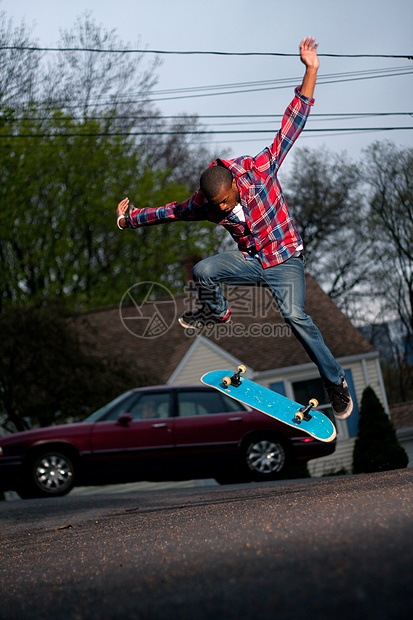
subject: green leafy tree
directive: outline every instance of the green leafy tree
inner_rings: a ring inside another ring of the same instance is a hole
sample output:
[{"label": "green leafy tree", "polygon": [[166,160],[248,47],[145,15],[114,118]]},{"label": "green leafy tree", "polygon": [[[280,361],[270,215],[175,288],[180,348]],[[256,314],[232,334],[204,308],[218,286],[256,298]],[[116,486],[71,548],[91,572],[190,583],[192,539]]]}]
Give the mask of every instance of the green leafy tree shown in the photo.
[{"label": "green leafy tree", "polygon": [[[209,223],[188,223],[121,232],[116,228],[114,213],[117,202],[127,194],[138,207],[153,207],[188,198],[202,169],[210,160],[206,148],[185,134],[185,130],[196,128],[198,121],[193,117],[182,117],[173,128],[173,133],[153,139],[148,136],[139,136],[140,130],[167,129],[166,123],[149,101],[150,92],[156,81],[156,62],[148,67],[143,67],[140,55],[62,52],[51,60],[45,75],[33,67],[31,78],[38,96],[23,107],[5,109],[0,126],[0,195],[3,203],[0,218],[0,307],[55,296],[65,298],[71,307],[87,308],[117,303],[126,290],[137,281],[149,279],[167,285],[173,292],[183,286],[182,257],[188,254],[208,254],[217,250],[223,238],[223,232]],[[62,33],[61,46],[94,49],[128,49],[113,32],[105,32],[87,13],[70,31]],[[5,65],[10,93],[18,82],[12,61]],[[24,29],[20,34],[21,44],[26,43]],[[192,156],[199,156],[195,166],[190,165]],[[140,97],[129,96],[136,91]]]},{"label": "green leafy tree", "polygon": [[[120,139],[97,139],[87,135],[100,131],[97,122],[83,123],[74,122],[61,114],[56,114],[53,118],[42,122],[27,120],[9,127],[4,127],[0,133],[0,150],[2,154],[1,185],[3,208],[0,217],[2,287],[3,302],[23,304],[40,297],[65,296],[78,299],[79,305],[100,296],[94,284],[99,278],[102,283],[110,269],[109,256],[115,253],[118,240],[114,238],[113,213],[120,187],[132,186],[133,171],[137,166],[136,155],[124,153],[123,145]],[[6,134],[12,138],[1,138]]]},{"label": "green leafy tree", "polygon": [[359,429],[353,452],[353,473],[366,473],[396,469],[407,467],[408,459],[406,452],[399,444],[394,427],[374,391],[371,387],[367,387],[363,392],[360,411]]},{"label": "green leafy tree", "polygon": [[66,298],[72,307],[83,308],[118,303],[125,290],[138,281],[150,279],[176,290],[183,286],[182,257],[192,253],[207,254],[216,248],[219,231],[209,223],[180,223],[170,226],[147,227],[134,231],[121,231],[117,229],[114,216],[115,207],[121,196],[130,195],[138,206],[158,206],[174,200],[184,200],[188,195],[188,189],[169,180],[169,171],[153,170],[142,164],[136,146],[124,137],[99,135],[102,126],[96,121],[75,121],[61,112],[46,120],[39,121],[35,110],[32,119],[12,123],[0,129],[0,159],[3,163],[0,172],[2,207],[0,215],[0,268],[3,306],[18,303],[25,304],[37,299],[55,296]]}]

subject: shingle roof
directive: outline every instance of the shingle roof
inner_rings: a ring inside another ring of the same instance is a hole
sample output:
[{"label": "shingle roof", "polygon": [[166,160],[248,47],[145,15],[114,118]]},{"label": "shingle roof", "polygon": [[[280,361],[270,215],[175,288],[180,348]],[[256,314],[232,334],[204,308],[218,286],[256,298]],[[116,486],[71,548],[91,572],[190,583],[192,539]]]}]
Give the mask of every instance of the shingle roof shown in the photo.
[{"label": "shingle roof", "polygon": [[[145,316],[154,318],[160,310],[161,319],[160,330],[169,328],[157,337],[143,338],[139,327],[145,322],[137,321],[139,310],[133,305],[125,309],[124,305],[120,316],[119,308],[103,309],[81,315],[76,320],[82,338],[92,342],[97,353],[105,357],[122,356],[126,364],[132,364],[137,368],[145,369],[147,373],[153,376],[155,382],[165,383],[194,341],[195,336],[189,336],[176,321],[176,316],[188,309],[183,296],[176,295],[173,303],[145,302]],[[275,307],[268,292],[255,286],[244,290],[245,296],[240,298],[239,291],[228,290],[228,300],[233,310],[232,321],[228,326],[220,326],[211,333],[202,333],[210,340],[256,371],[262,371],[303,364],[310,360],[301,345],[287,330],[280,313]],[[326,343],[335,357],[339,357],[367,353],[374,350],[372,346],[351,323],[311,277],[306,276],[307,292],[306,310],[320,328]]]},{"label": "shingle roof", "polygon": [[413,427],[413,401],[410,402],[394,404],[390,406],[390,413],[391,419],[396,429],[408,427]]}]

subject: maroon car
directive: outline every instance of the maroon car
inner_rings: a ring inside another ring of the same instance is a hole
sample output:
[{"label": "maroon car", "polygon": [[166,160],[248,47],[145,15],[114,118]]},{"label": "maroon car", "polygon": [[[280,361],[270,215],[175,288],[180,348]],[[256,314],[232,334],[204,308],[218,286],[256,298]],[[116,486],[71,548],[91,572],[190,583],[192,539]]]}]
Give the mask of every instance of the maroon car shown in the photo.
[{"label": "maroon car", "polygon": [[89,485],[143,481],[181,480],[214,477],[220,484],[253,480],[270,480],[282,476],[287,464],[298,460],[305,461],[335,452],[335,442],[327,443],[320,442],[293,428],[285,425],[210,388],[199,386],[155,386],[128,391],[100,409],[81,422],[20,432],[0,438],[0,490],[16,490],[22,498],[59,496],[67,493],[76,485]]}]

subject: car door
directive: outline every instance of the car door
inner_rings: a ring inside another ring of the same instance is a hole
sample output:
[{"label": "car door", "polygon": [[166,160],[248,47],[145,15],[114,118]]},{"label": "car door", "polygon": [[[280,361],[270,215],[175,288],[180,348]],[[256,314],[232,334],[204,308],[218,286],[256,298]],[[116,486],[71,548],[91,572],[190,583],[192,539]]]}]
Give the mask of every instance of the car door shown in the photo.
[{"label": "car door", "polygon": [[100,422],[96,422],[92,434],[92,451],[95,470],[109,477],[116,478],[124,476],[131,479],[146,479],[155,471],[168,468],[167,462],[173,450],[173,420],[171,416],[171,395],[169,390],[136,393],[136,398],[128,400],[124,411],[117,409],[110,418]]},{"label": "car door", "polygon": [[214,390],[198,388],[200,389],[184,389],[176,391],[176,417],[174,418],[176,455],[183,461],[187,461],[188,466],[199,467],[217,465],[219,459],[236,452],[239,442],[243,436],[251,427],[251,412],[240,403]]}]

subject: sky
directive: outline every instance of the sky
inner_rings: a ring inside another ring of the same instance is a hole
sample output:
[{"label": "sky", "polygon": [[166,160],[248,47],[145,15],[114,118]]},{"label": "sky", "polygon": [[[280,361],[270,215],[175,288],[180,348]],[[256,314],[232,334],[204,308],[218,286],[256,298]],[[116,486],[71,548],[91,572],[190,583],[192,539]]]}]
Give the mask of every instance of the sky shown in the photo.
[{"label": "sky", "polygon": [[[89,11],[96,22],[108,30],[114,29],[121,40],[132,48],[174,51],[205,51],[282,53],[297,54],[301,38],[314,35],[319,43],[318,53],[332,54],[413,55],[413,2],[409,0],[356,0],[295,0],[289,9],[287,3],[275,0],[229,2],[225,0],[69,0],[0,0],[0,10],[18,26],[23,20],[42,47],[57,46],[60,31],[71,29],[78,17]],[[409,129],[390,131],[360,131],[366,128],[389,127],[413,127],[413,60],[389,58],[334,58],[320,56],[320,67],[314,107],[299,144],[314,150],[323,147],[335,152],[346,151],[351,160],[362,158],[363,149],[376,140],[391,140],[403,148],[413,146],[413,131]],[[293,97],[293,85],[300,85],[304,69],[298,57],[266,56],[220,56],[206,55],[163,55],[156,90],[179,89],[217,85],[298,78],[286,88],[201,97],[173,99],[155,102],[163,114],[172,115],[184,112],[201,115],[281,115]],[[254,155],[271,142],[272,135],[279,127],[279,119],[226,119],[204,119],[207,128],[214,130],[255,130],[247,134],[218,134],[210,137],[211,148],[218,154],[222,148],[227,156]],[[369,116],[355,119],[342,117],[326,119],[315,114],[362,114],[409,113],[403,116]],[[381,70],[407,74],[360,80]],[[344,73],[348,76],[329,78],[323,76]],[[271,129],[271,133],[257,133],[263,129]],[[339,130],[351,127],[352,133]],[[312,131],[326,128],[328,132]]]}]

